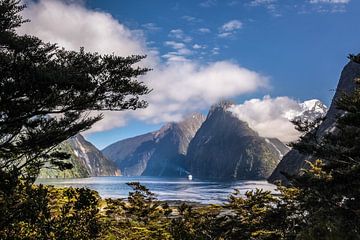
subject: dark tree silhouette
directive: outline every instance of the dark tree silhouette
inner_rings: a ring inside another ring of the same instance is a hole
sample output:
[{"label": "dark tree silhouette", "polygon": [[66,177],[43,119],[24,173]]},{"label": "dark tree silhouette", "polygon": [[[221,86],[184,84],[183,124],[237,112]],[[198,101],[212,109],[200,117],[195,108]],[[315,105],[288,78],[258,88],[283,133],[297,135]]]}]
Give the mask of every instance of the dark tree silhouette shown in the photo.
[{"label": "dark tree silhouette", "polygon": [[[360,161],[360,76],[354,79],[356,85],[355,90],[349,93],[343,93],[341,97],[336,101],[336,105],[339,110],[342,110],[342,114],[338,116],[335,127],[319,140],[317,132],[318,128],[308,127],[310,131],[301,138],[299,142],[294,144],[294,148],[307,155],[319,159],[313,163],[308,162],[312,167],[299,176],[291,179],[292,184],[303,191],[299,199],[299,209],[306,214],[305,221],[306,225],[302,230],[302,237],[305,239],[359,239],[360,231]],[[350,60],[360,65],[360,54],[358,55],[349,55]]]},{"label": "dark tree silhouette", "polygon": [[136,56],[122,57],[114,55],[101,55],[97,53],[87,53],[82,47],[79,52],[63,50],[54,44],[45,43],[36,37],[27,35],[21,36],[14,30],[26,22],[19,13],[25,8],[18,0],[0,0],[0,167],[1,171],[34,180],[41,166],[46,162],[51,162],[62,169],[69,168],[62,160],[68,158],[68,154],[55,149],[61,142],[78,133],[89,128],[103,117],[101,114],[90,115],[90,111],[101,111],[105,110],[118,111],[147,107],[147,103],[139,98],[142,95],[149,93],[148,86],[136,79],[150,70],[146,68],[136,67],[133,66],[146,56]]}]

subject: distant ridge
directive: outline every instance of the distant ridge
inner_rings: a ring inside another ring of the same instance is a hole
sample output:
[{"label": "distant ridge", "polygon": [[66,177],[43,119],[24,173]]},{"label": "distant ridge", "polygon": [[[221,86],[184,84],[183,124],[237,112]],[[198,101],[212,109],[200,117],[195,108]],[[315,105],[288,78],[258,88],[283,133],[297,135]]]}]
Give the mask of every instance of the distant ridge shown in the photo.
[{"label": "distant ridge", "polygon": [[184,158],[187,152],[188,145],[191,140],[201,125],[205,118],[202,114],[195,113],[188,116],[182,121],[169,123],[162,127],[160,130],[135,137],[119,141],[103,149],[103,154],[116,163],[116,164],[122,171],[125,176],[138,176],[142,175],[153,176],[179,176],[186,175],[186,172],[184,164]]},{"label": "distant ridge", "polygon": [[87,141],[85,139],[81,134],[77,134],[61,144],[61,149],[66,152],[70,154],[69,162],[73,165],[73,168],[69,170],[61,171],[49,168],[50,166],[48,165],[41,170],[39,178],[64,178],[79,178],[95,176],[116,176],[121,175],[120,171],[113,162],[106,158],[94,145]]}]

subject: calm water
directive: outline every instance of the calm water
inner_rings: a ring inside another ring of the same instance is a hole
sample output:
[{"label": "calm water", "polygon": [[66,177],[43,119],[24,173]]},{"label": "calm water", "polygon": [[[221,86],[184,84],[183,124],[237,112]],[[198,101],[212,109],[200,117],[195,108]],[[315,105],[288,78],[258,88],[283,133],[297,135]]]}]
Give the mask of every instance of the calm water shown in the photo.
[{"label": "calm water", "polygon": [[226,182],[206,181],[194,180],[190,181],[185,178],[167,178],[145,177],[96,177],[76,179],[39,179],[37,183],[52,185],[62,187],[66,186],[81,187],[86,187],[98,191],[101,196],[107,198],[126,198],[131,188],[126,185],[127,182],[137,181],[149,188],[156,195],[159,200],[175,200],[190,201],[204,203],[218,203],[226,201],[227,198],[234,189],[239,189],[241,193],[257,188],[273,191],[275,190],[275,186],[264,181],[246,181]]}]

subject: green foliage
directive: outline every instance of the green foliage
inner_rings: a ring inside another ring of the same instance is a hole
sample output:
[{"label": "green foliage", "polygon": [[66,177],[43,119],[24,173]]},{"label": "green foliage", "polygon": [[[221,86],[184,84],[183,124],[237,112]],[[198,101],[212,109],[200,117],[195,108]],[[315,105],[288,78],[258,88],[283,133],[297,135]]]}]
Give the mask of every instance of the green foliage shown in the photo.
[{"label": "green foliage", "polygon": [[[306,133],[298,143],[292,145],[297,149],[320,160],[308,164],[310,168],[300,176],[291,179],[291,187],[278,186],[279,193],[274,195],[267,191],[258,190],[247,192],[244,197],[237,191],[230,196],[227,204],[218,206],[194,207],[183,204],[174,209],[156,200],[154,194],[138,183],[128,183],[133,189],[126,201],[115,199],[100,199],[97,193],[88,189],[56,188],[32,184],[44,163],[51,163],[63,171],[71,166],[64,161],[70,156],[57,148],[60,143],[79,132],[87,129],[103,116],[88,117],[91,110],[122,110],[146,107],[146,103],[139,98],[150,90],[136,78],[146,73],[149,69],[132,67],[145,57],[141,56],[122,57],[85,52],[83,48],[78,52],[65,50],[31,36],[19,36],[15,30],[25,22],[19,14],[24,7],[19,0],[0,0],[0,212],[0,239],[186,239],[327,239],[360,239],[360,75],[354,80],[358,87],[351,93],[345,94],[335,102],[343,114],[338,118],[335,130],[321,137],[317,134],[319,122],[296,122],[297,129]],[[349,55],[350,61],[360,64],[360,55]]]},{"label": "green foliage", "polygon": [[196,239],[200,240],[211,239],[219,239],[219,224],[221,220],[219,216],[221,212],[222,208],[221,206],[213,206],[199,207],[195,208],[191,206],[184,204],[180,204],[177,208],[178,215],[172,219],[170,227],[170,231],[174,239],[181,239],[185,240]]},{"label": "green foliage", "polygon": [[106,203],[105,212],[102,218],[104,222],[103,238],[106,239],[152,239],[172,239],[170,232],[168,230],[170,222],[169,217],[172,211],[167,204],[161,204],[148,189],[137,182],[127,183],[134,191],[129,193],[129,196],[126,202],[118,200],[106,199]]},{"label": "green foliage", "polygon": [[0,195],[0,209],[2,213],[0,217],[0,239],[93,239],[100,235],[100,225],[98,213],[99,211],[98,205],[99,197],[96,192],[88,189],[81,189],[67,188],[61,189],[50,187],[31,185],[20,180],[16,180],[16,187],[12,187],[11,190],[4,195]]},{"label": "green foliage", "polygon": [[[360,154],[360,88],[359,75],[354,80],[356,85],[355,90],[349,93],[343,93],[341,97],[336,100],[336,107],[343,112],[337,119],[336,127],[324,136],[318,135],[318,128],[315,128],[304,136],[294,147],[303,153],[320,159],[313,163],[310,163],[310,169],[305,171],[301,176],[292,179],[292,184],[301,190],[301,194],[297,200],[299,202],[298,209],[307,213],[304,219],[305,223],[299,234],[303,239],[360,239]],[[351,55],[350,59],[358,64],[359,62],[359,55]]]},{"label": "green foliage", "polygon": [[[139,98],[150,90],[141,82],[136,79],[150,70],[146,68],[133,67],[146,56],[134,56],[124,57],[86,52],[82,47],[79,52],[62,49],[53,44],[45,43],[36,37],[27,35],[21,36],[17,34],[16,29],[26,22],[20,15],[25,6],[18,0],[0,0],[0,180],[0,209],[2,213],[0,220],[1,238],[10,239],[18,238],[41,239],[87,239],[95,236],[99,231],[97,221],[97,201],[88,190],[68,189],[61,193],[47,188],[33,186],[34,182],[44,164],[63,170],[71,169],[72,165],[66,160],[71,156],[58,147],[62,142],[82,131],[88,129],[96,122],[102,119],[102,114],[90,116],[90,111],[112,110],[117,111],[147,107],[147,103]],[[56,215],[52,212],[61,201],[65,201],[57,211]]]},{"label": "green foliage", "polygon": [[30,178],[34,181],[44,163],[51,163],[61,169],[67,169],[71,166],[63,161],[70,156],[55,150],[59,144],[70,137],[90,127],[102,118],[101,114],[93,116],[89,115],[90,111],[112,110],[117,111],[147,107],[147,103],[139,98],[143,95],[150,91],[143,83],[136,79],[150,70],[148,68],[132,67],[144,58],[144,56],[135,56],[123,57],[112,55],[101,55],[97,53],[88,53],[82,48],[78,52],[61,49],[54,44],[46,43],[35,37],[26,35],[22,36],[18,35],[15,30],[25,22],[19,13],[25,6],[18,0],[0,0],[0,7],[0,168],[4,172],[17,173],[23,177]]}]

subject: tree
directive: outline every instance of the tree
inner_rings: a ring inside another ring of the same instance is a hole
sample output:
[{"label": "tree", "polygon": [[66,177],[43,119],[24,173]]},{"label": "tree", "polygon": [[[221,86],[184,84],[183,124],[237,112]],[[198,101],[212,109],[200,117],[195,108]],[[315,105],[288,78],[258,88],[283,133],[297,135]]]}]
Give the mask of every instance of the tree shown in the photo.
[{"label": "tree", "polygon": [[[37,187],[33,184],[42,166],[46,163],[50,163],[62,170],[72,167],[64,161],[70,156],[58,148],[59,144],[74,135],[89,128],[96,122],[102,119],[103,115],[92,112],[106,110],[119,111],[146,107],[147,103],[139,98],[150,91],[146,85],[137,79],[151,69],[133,66],[146,56],[135,56],[124,57],[85,52],[83,47],[78,52],[65,50],[53,44],[45,43],[36,37],[27,35],[21,36],[16,33],[16,28],[28,22],[21,17],[20,13],[25,7],[20,0],[0,0],[0,192],[0,239],[24,238],[29,239],[51,239],[55,238],[70,239],[69,236],[79,236],[74,239],[87,239],[86,234],[99,232],[96,218],[97,212],[96,200],[83,189],[67,190],[68,198],[80,198],[64,205],[61,218],[54,218],[51,213],[51,204],[48,199],[49,195],[47,188]],[[62,195],[56,195],[57,200],[61,201]],[[88,207],[81,203],[91,203]],[[71,224],[79,225],[71,228]],[[60,232],[66,227],[66,231]]]},{"label": "tree", "polygon": [[[355,90],[347,94],[343,93],[341,97],[336,100],[336,107],[344,113],[337,117],[336,128],[328,133],[319,140],[317,133],[318,128],[309,128],[311,131],[305,134],[299,142],[294,144],[294,147],[306,155],[310,155],[318,159],[313,163],[309,163],[311,167],[298,177],[291,179],[293,185],[301,190],[301,194],[298,197],[299,209],[307,214],[303,220],[306,224],[298,234],[304,239],[360,239],[360,154],[360,75],[354,80],[356,84]],[[360,55],[349,55],[350,60],[356,63],[360,64]]]},{"label": "tree", "polygon": [[103,117],[101,114],[91,116],[89,111],[101,111],[105,110],[118,111],[147,107],[147,103],[139,98],[140,96],[149,93],[149,88],[136,78],[149,71],[149,68],[133,67],[146,56],[135,56],[123,57],[112,55],[101,55],[97,53],[87,53],[82,47],[79,52],[63,50],[54,44],[45,43],[36,37],[27,35],[19,36],[14,30],[28,21],[22,19],[20,12],[26,7],[20,4],[21,0],[0,0],[0,172],[7,172],[34,181],[40,169],[45,162],[50,162],[62,169],[72,167],[61,161],[69,157],[67,154],[55,149],[59,144],[70,137],[89,128]]},{"label": "tree", "polygon": [[121,239],[128,240],[143,239],[145,240],[160,239],[164,240],[169,239],[173,239],[169,230],[170,221],[169,216],[172,212],[167,203],[162,203],[157,200],[154,193],[150,191],[144,186],[137,182],[126,183],[134,190],[128,194],[127,202],[124,202],[118,199],[106,199],[106,204],[105,213],[102,219],[105,226],[103,229],[102,238],[111,239]]}]

